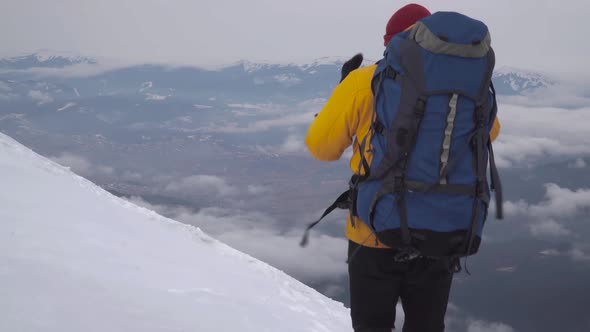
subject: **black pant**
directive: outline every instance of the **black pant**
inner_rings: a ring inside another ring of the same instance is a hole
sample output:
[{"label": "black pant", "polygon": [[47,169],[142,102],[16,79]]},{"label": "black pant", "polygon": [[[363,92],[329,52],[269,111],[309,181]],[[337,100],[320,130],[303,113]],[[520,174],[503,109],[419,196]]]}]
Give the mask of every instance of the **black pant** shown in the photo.
[{"label": "black pant", "polygon": [[[444,322],[453,274],[449,259],[438,259],[420,258],[407,262],[394,262],[395,250],[365,247],[361,247],[349,263],[349,271],[352,321],[355,332],[391,332],[395,322],[395,307],[400,298],[405,315],[405,321],[402,332],[441,332],[445,330]],[[349,240],[349,247],[348,252],[349,258],[359,245]]]}]

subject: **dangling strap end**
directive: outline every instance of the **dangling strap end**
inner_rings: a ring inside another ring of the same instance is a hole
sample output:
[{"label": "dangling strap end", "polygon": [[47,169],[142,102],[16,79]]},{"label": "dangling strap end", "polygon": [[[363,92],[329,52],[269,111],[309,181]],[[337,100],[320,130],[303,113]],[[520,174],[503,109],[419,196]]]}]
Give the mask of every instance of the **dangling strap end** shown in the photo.
[{"label": "dangling strap end", "polygon": [[300,247],[304,248],[305,247],[308,245],[309,241],[309,229],[306,229],[306,230],[300,242]]},{"label": "dangling strap end", "polygon": [[503,208],[503,204],[501,199],[496,199],[496,217],[498,220],[502,220],[504,219]]}]

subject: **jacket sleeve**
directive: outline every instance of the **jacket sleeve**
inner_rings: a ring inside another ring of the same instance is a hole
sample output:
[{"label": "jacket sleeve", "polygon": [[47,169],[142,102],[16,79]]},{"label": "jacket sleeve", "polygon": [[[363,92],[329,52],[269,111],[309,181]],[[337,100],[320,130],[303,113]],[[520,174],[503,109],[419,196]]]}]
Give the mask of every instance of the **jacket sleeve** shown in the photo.
[{"label": "jacket sleeve", "polygon": [[490,137],[492,142],[498,137],[500,132],[501,126],[499,121],[497,117],[496,117],[490,132]]},{"label": "jacket sleeve", "polygon": [[352,143],[359,123],[358,102],[358,88],[356,80],[356,76],[353,71],[347,78],[338,85],[322,110],[315,119],[309,128],[305,142],[310,154],[315,158],[322,161],[334,161],[339,159],[343,153]]}]

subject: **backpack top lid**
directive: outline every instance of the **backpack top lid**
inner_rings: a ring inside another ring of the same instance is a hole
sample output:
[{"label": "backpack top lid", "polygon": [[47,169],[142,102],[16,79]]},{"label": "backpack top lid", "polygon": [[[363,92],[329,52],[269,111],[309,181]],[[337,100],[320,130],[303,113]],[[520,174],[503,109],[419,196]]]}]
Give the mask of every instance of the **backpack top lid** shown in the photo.
[{"label": "backpack top lid", "polygon": [[472,58],[479,58],[485,56],[491,48],[491,38],[487,26],[482,22],[456,12],[437,12],[417,22],[411,30],[404,37],[415,40],[421,47],[433,53]]}]

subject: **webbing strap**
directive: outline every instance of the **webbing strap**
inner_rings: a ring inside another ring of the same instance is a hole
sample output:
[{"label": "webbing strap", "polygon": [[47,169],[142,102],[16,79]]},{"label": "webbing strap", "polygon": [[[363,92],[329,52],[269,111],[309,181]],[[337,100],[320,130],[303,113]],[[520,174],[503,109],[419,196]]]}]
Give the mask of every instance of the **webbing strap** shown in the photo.
[{"label": "webbing strap", "polygon": [[407,212],[407,207],[405,193],[404,191],[398,191],[396,200],[399,212],[400,218],[400,227],[402,239],[402,243],[407,247],[411,246],[411,236],[409,228]]},{"label": "webbing strap", "polygon": [[469,233],[468,232],[467,243],[464,254],[469,255],[476,235],[481,209],[481,205],[485,192],[484,187],[486,175],[485,170],[485,154],[484,156],[485,147],[484,138],[488,136],[486,125],[486,114],[482,105],[476,107],[475,114],[475,124],[474,149],[473,153],[476,171],[476,193],[474,201]]},{"label": "webbing strap", "polygon": [[406,187],[410,192],[429,193],[436,193],[456,195],[472,196],[476,196],[475,187],[470,185],[444,184],[437,183],[433,184],[426,183],[422,182],[412,181],[406,181]]},{"label": "webbing strap", "polygon": [[[360,162],[359,167],[358,174],[364,174],[358,180],[360,181],[355,181],[356,183],[357,184],[362,181],[369,177],[370,173],[370,166],[366,158],[365,159],[365,154],[366,146],[370,133],[368,133],[363,139],[359,147]],[[360,170],[361,166],[363,169],[362,173]]]},{"label": "webbing strap", "polygon": [[306,229],[300,243],[300,247],[305,247],[309,241],[309,233],[311,229],[321,222],[321,220],[333,211],[338,208],[346,208],[347,204],[349,204],[350,189],[340,195],[334,202],[334,203],[327,208],[319,219],[314,222],[309,224]]},{"label": "webbing strap", "polygon": [[[495,160],[493,148],[491,140],[488,141],[489,160],[491,180],[491,189],[495,192],[496,210],[496,218],[501,220],[504,216],[503,215],[503,191],[501,182],[499,174]],[[496,92],[493,83],[491,83],[490,88],[492,92],[493,98],[492,121],[494,121],[497,115],[498,105],[497,106]]]},{"label": "webbing strap", "polygon": [[465,249],[465,254],[468,255],[470,254],[471,248],[475,239],[475,235],[477,230],[478,221],[480,213],[481,207],[481,200],[476,196],[473,203],[473,208],[472,217],[471,221],[470,228],[467,239],[468,239],[467,245]]},{"label": "webbing strap", "polygon": [[369,218],[368,222],[372,230],[375,231],[374,218],[374,214],[376,206],[383,196],[392,193],[393,190],[382,187],[382,189],[374,196],[372,201],[369,207]]},{"label": "webbing strap", "polygon": [[502,186],[498,170],[495,161],[494,154],[491,142],[488,142],[489,160],[490,165],[491,183],[491,189],[494,191],[496,204],[496,218],[500,220],[504,218],[503,213],[503,199]]}]

